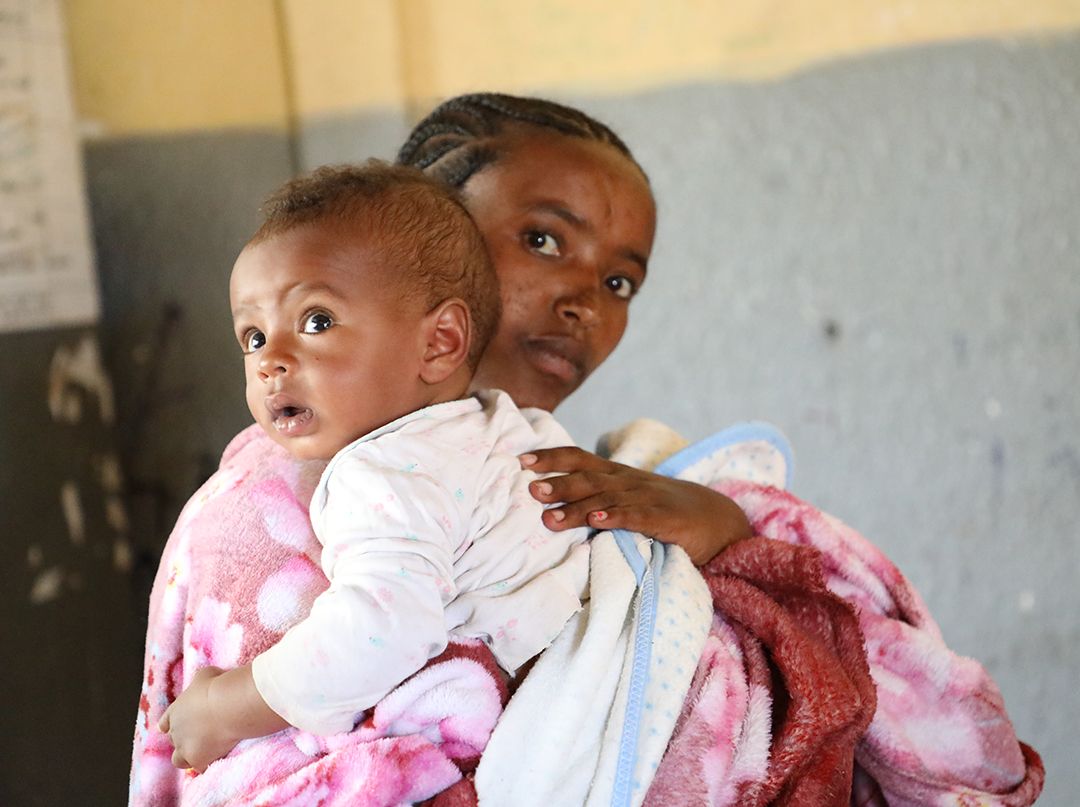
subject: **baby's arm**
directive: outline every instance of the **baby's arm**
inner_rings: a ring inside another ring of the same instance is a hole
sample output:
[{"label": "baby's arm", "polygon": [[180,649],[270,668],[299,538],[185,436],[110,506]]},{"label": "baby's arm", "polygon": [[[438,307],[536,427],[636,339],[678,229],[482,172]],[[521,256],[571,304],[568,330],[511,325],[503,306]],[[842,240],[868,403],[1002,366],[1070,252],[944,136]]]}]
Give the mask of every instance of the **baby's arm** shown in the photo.
[{"label": "baby's arm", "polygon": [[172,762],[175,767],[192,768],[201,772],[212,762],[226,755],[240,740],[268,735],[288,727],[288,723],[268,706],[256,689],[250,663],[228,672],[215,667],[200,668],[189,686],[166,711],[159,722],[159,730],[168,734],[174,748]]},{"label": "baby's arm", "polygon": [[200,770],[228,753],[241,739],[263,736],[291,726],[325,736],[351,730],[358,716],[447,646],[444,604],[455,593],[449,535],[460,531],[458,510],[451,495],[432,478],[352,457],[343,459],[326,479],[325,496],[312,501],[312,521],[324,548],[323,565],[331,586],[314,601],[310,614],[249,665],[227,672],[211,667],[199,671],[159,724],[174,742],[173,764]]},{"label": "baby's arm", "polygon": [[404,462],[384,463],[362,455],[350,455],[335,461],[311,504],[312,525],[324,546],[322,563],[331,586],[314,601],[309,617],[291,628],[278,643],[252,661],[252,677],[264,703],[293,726],[322,736],[352,730],[358,716],[445,648],[448,639],[444,607],[455,592],[450,535],[461,534],[460,515],[452,495],[429,475],[401,469],[412,466]]},{"label": "baby's arm", "polygon": [[727,546],[753,535],[748,518],[734,501],[714,490],[691,482],[673,479],[610,461],[575,446],[540,450],[521,456],[523,466],[540,473],[556,472],[564,475],[533,482],[529,489],[535,498],[544,503],[564,502],[562,506],[546,510],[543,517],[545,525],[554,530],[585,526],[601,529],[627,529],[681,546],[697,566],[706,563]]}]

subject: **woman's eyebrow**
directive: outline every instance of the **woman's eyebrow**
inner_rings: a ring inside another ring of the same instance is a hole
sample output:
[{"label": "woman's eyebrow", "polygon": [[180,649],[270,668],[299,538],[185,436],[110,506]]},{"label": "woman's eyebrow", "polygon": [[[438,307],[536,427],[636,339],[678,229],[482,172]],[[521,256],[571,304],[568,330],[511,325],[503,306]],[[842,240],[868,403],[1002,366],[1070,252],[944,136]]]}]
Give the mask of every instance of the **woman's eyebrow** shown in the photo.
[{"label": "woman's eyebrow", "polygon": [[[565,221],[575,228],[590,232],[592,227],[588,220],[579,216],[561,204],[554,202],[543,201],[533,204],[530,209],[534,212],[549,213]],[[643,273],[647,273],[648,258],[633,248],[627,248],[619,252],[623,257],[639,265]]]},{"label": "woman's eyebrow", "polygon": [[531,210],[535,212],[543,212],[551,214],[565,221],[576,228],[588,230],[590,226],[587,220],[577,215],[564,206],[557,202],[537,202],[531,206]]},{"label": "woman's eyebrow", "polygon": [[637,251],[632,249],[621,250],[622,255],[629,260],[639,265],[643,274],[647,274],[648,266],[647,268],[648,261],[646,257]]}]

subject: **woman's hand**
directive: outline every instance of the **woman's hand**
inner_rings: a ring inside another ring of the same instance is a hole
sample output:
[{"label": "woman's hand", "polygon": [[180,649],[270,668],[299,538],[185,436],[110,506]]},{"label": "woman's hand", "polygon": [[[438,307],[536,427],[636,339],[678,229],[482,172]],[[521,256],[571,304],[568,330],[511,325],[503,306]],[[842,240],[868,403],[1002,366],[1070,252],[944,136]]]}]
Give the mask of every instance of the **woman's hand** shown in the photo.
[{"label": "woman's hand", "polygon": [[752,533],[748,519],[735,502],[720,493],[694,483],[672,479],[606,460],[575,446],[540,450],[520,456],[522,466],[539,473],[560,473],[565,475],[534,481],[529,490],[537,500],[546,504],[564,502],[562,506],[546,510],[543,516],[544,524],[555,531],[586,525],[598,529],[627,529],[681,546],[695,564],[702,565],[731,543],[750,537]]}]

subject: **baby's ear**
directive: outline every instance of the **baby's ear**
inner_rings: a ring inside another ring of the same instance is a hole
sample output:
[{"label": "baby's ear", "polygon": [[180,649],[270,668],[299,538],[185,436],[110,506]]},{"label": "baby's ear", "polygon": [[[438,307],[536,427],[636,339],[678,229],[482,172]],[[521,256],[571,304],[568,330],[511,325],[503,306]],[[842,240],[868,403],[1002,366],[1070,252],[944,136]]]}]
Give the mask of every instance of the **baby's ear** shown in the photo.
[{"label": "baby's ear", "polygon": [[472,338],[472,324],[467,305],[460,298],[451,298],[440,303],[424,317],[424,332],[426,339],[426,347],[422,358],[420,374],[423,381],[429,384],[436,384],[444,381],[466,362]]}]

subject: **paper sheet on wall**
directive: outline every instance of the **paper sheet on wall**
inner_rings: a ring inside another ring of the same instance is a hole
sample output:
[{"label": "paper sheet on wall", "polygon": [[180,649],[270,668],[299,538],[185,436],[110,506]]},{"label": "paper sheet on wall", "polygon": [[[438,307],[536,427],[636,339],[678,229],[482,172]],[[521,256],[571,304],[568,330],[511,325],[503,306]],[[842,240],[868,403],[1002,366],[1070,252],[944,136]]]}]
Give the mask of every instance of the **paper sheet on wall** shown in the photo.
[{"label": "paper sheet on wall", "polygon": [[60,0],[0,0],[0,332],[93,322],[98,318],[99,301],[91,248],[81,158],[76,131],[68,69],[67,51]]}]

